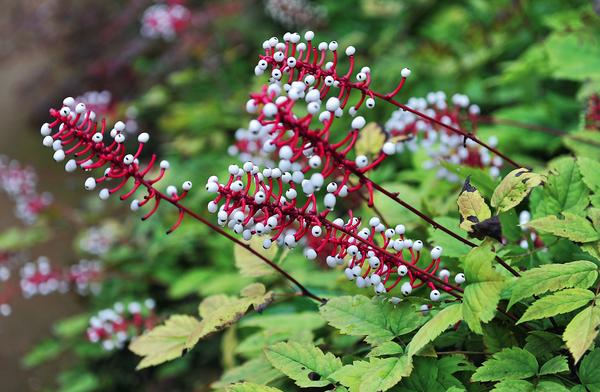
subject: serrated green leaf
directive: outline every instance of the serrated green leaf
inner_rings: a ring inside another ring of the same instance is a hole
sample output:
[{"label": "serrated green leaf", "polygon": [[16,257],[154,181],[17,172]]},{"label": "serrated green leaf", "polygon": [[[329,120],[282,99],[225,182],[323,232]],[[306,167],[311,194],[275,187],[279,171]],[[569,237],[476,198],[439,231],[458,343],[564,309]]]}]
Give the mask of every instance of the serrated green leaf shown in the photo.
[{"label": "serrated green leaf", "polygon": [[339,329],[341,333],[357,336],[367,335],[365,339],[369,344],[378,344],[392,339],[396,336],[411,332],[424,322],[425,318],[417,312],[414,306],[408,303],[402,303],[398,305],[394,305],[377,300],[373,300],[364,296],[358,295],[356,296],[344,296],[333,298],[320,308],[320,313],[331,326]]},{"label": "serrated green leaf", "polygon": [[548,360],[555,356],[554,352],[559,350],[563,346],[563,342],[560,335],[559,335],[544,331],[531,331],[526,338],[526,344],[524,348],[535,355],[539,360]]},{"label": "serrated green leaf", "polygon": [[567,392],[570,390],[561,384],[557,382],[543,380],[545,381],[541,381],[536,385],[535,390],[537,392]]},{"label": "serrated green leaf", "polygon": [[245,382],[245,383],[234,384],[226,388],[226,392],[281,392],[281,390],[277,388]]},{"label": "serrated green leaf", "polygon": [[545,180],[544,176],[523,168],[519,168],[512,171],[505,176],[492,195],[491,202],[492,207],[496,208],[498,212],[508,211],[520,203],[529,193],[533,188],[542,184]]},{"label": "serrated green leaf", "polygon": [[362,377],[370,371],[371,367],[371,363],[366,361],[354,361],[352,364],[346,365],[336,371],[330,375],[330,378],[342,384],[348,388],[350,392],[359,391],[360,386]]},{"label": "serrated green leaf", "polygon": [[156,327],[141,336],[135,340],[129,345],[129,349],[136,354],[144,357],[137,367],[138,370],[165,362],[181,356],[186,347],[187,340],[191,333],[200,325],[200,321],[193,317],[184,315],[173,315],[162,325]]},{"label": "serrated green leaf", "polygon": [[600,163],[596,160],[585,157],[577,157],[577,164],[583,180],[585,184],[591,191],[596,192],[600,191]]},{"label": "serrated green leaf", "polygon": [[594,392],[600,392],[600,373],[598,370],[600,366],[600,349],[596,348],[585,356],[582,360],[578,371],[578,375],[581,382],[589,391]]},{"label": "serrated green leaf", "polygon": [[505,278],[492,267],[492,262],[495,256],[489,245],[473,248],[465,258],[463,262],[466,281],[463,297],[463,318],[467,323],[472,331],[479,334],[483,333],[481,322],[486,323],[492,320],[495,314],[497,305],[500,299],[500,295],[505,283]]},{"label": "serrated green leaf", "polygon": [[261,314],[256,314],[251,317],[244,318],[239,325],[241,327],[254,327],[266,329],[273,331],[295,331],[299,330],[312,331],[322,327],[326,324],[326,320],[321,315],[314,312],[298,312],[300,313],[280,314],[273,314],[269,315]]},{"label": "serrated green leaf", "polygon": [[474,224],[482,222],[491,217],[491,212],[480,192],[470,183],[470,179],[468,176],[465,181],[462,189],[458,197],[457,201],[460,217],[460,228],[470,233]]},{"label": "serrated green leaf", "polygon": [[583,217],[567,212],[562,213],[564,219],[560,219],[556,216],[552,215],[530,221],[527,225],[528,226],[542,233],[549,233],[561,237],[567,238],[572,241],[585,243],[586,242],[592,242],[600,239],[600,234],[595,230],[590,222]]},{"label": "serrated green leaf", "polygon": [[516,324],[522,323],[526,321],[552,317],[559,314],[567,313],[583,306],[590,302],[594,297],[594,293],[588,290],[579,288],[574,288],[570,289],[566,289],[544,297],[536,301],[530,306]]},{"label": "serrated green leaf", "polygon": [[269,347],[265,351],[267,358],[273,366],[281,371],[295,381],[296,385],[303,387],[322,387],[331,383],[329,376],[337,370],[342,368],[341,360],[330,353],[324,354],[320,349],[315,346],[308,345],[295,342],[282,342]]},{"label": "serrated green leaf", "polygon": [[371,367],[369,371],[362,376],[359,388],[360,392],[371,392],[386,391],[396,385],[402,378],[410,375],[413,367],[411,358],[407,356],[402,356],[394,358],[371,358],[370,363]]},{"label": "serrated green leaf", "polygon": [[223,388],[229,385],[245,381],[261,385],[266,384],[283,376],[283,374],[278,370],[273,368],[263,353],[260,356],[248,361],[237,367],[228,370],[223,374],[219,380],[211,385],[212,388]]},{"label": "serrated green leaf", "polygon": [[549,174],[546,182],[543,188],[539,188],[534,191],[542,197],[538,197],[539,201],[533,208],[533,213],[534,217],[542,217],[552,215],[557,215],[562,212],[570,212],[577,215],[584,216],[584,211],[589,202],[588,199],[589,191],[583,182],[581,175],[574,159],[569,157],[564,157],[553,160],[549,164]]},{"label": "serrated green leaf", "polygon": [[580,360],[583,355],[589,348],[598,334],[598,328],[600,325],[600,309],[593,305],[578,313],[567,325],[563,334],[563,338],[576,363]]},{"label": "serrated green leaf", "polygon": [[488,353],[494,353],[500,351],[504,348],[517,345],[517,341],[511,327],[498,323],[493,322],[483,326],[483,343]]},{"label": "serrated green leaf", "polygon": [[600,133],[596,132],[591,132],[584,130],[585,131],[574,132],[570,134],[575,138],[563,138],[563,144],[572,151],[579,157],[588,157],[593,159],[597,159],[599,149],[598,144],[600,144]]},{"label": "serrated green leaf", "polygon": [[552,34],[544,43],[548,56],[549,62],[552,68],[554,77],[564,79],[582,81],[589,79],[600,79],[600,43],[597,37],[590,31],[581,32],[581,29],[579,34],[565,34],[557,32]]},{"label": "serrated green leaf", "polygon": [[551,359],[542,365],[539,372],[539,375],[546,375],[560,373],[569,371],[569,368],[566,356],[559,355]]},{"label": "serrated green leaf", "polygon": [[478,368],[471,378],[472,381],[493,381],[516,380],[524,379],[536,375],[538,371],[538,363],[535,357],[529,352],[520,348],[508,348],[494,354],[491,358],[487,360]]},{"label": "serrated green leaf", "polygon": [[462,319],[462,304],[454,304],[445,308],[435,315],[426,323],[418,331],[408,345],[406,350],[409,357],[413,356],[429,343],[433,341],[447,329]]},{"label": "serrated green leaf", "polygon": [[565,288],[586,288],[593,284],[596,279],[598,274],[596,265],[589,261],[582,260],[561,264],[550,264],[546,265],[526,271],[518,278],[513,282],[511,297],[507,308],[512,307],[515,303],[522,299],[550,291],[556,291]]}]

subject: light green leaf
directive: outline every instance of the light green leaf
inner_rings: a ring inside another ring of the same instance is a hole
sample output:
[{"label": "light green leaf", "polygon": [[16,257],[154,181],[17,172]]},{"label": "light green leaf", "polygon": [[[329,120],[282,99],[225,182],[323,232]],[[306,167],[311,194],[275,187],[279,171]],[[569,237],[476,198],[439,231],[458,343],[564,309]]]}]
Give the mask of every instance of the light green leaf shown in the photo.
[{"label": "light green leaf", "polygon": [[563,338],[576,363],[580,360],[583,355],[589,348],[598,334],[598,328],[600,325],[600,310],[594,305],[585,309],[576,315],[568,324],[563,334]]},{"label": "light green leaf", "polygon": [[292,342],[282,342],[269,347],[265,351],[267,358],[271,363],[275,367],[294,380],[299,387],[322,387],[332,383],[328,379],[331,374],[342,367],[341,360],[330,353],[325,354],[318,348],[314,346]]},{"label": "light green leaf", "polygon": [[471,250],[464,260],[464,272],[466,279],[466,285],[464,290],[462,312],[463,310],[463,318],[467,323],[472,331],[479,334],[483,333],[481,322],[486,323],[492,320],[495,314],[497,305],[500,299],[500,295],[505,283],[504,277],[491,266],[495,256],[488,245],[475,248]]},{"label": "light green leaf", "polygon": [[400,356],[402,357],[380,359],[382,358],[371,358],[370,362],[371,368],[361,379],[360,387],[359,388],[360,392],[372,392],[385,391],[396,385],[402,378],[410,375],[413,366],[411,358],[406,356]]},{"label": "light green leaf", "polygon": [[596,279],[598,274],[596,265],[589,261],[580,260],[562,264],[550,264],[546,265],[526,271],[518,278],[514,282],[508,308],[509,308],[521,299],[544,293],[548,291],[556,291],[565,288],[570,288],[575,287],[582,288],[586,288],[593,284]]},{"label": "light green leaf", "polygon": [[579,378],[582,384],[584,384],[587,389],[592,392],[600,392],[600,373],[598,370],[600,367],[600,349],[596,348],[585,356],[581,362],[578,373]]},{"label": "light green leaf", "polygon": [[567,359],[564,355],[560,355],[551,359],[542,365],[539,372],[539,375],[546,375],[560,373],[569,371],[569,367],[568,364]]},{"label": "light green leaf", "polygon": [[281,390],[277,388],[261,385],[249,383],[242,383],[236,384],[227,387],[226,391],[229,392],[281,392]]},{"label": "light green leaf", "polygon": [[560,314],[569,312],[586,305],[588,303],[594,298],[594,293],[588,290],[579,288],[573,288],[571,289],[566,289],[544,297],[534,302],[526,311],[517,323],[518,324],[526,321],[547,318]]},{"label": "light green leaf", "polygon": [[492,195],[491,202],[492,207],[496,208],[498,212],[502,212],[507,211],[520,203],[529,193],[533,188],[539,186],[545,181],[545,177],[542,175],[534,173],[527,169],[523,168],[519,168],[512,171],[505,176]]},{"label": "light green leaf", "polygon": [[352,364],[346,365],[336,371],[330,375],[330,378],[342,384],[348,388],[352,392],[359,391],[360,386],[362,377],[368,373],[371,369],[371,363],[366,361],[354,361]]},{"label": "light green leaf", "polygon": [[538,363],[535,357],[529,352],[520,348],[507,348],[495,354],[478,368],[471,378],[472,381],[488,381],[517,380],[524,379],[536,375],[538,371]]},{"label": "light green leaf", "polygon": [[390,342],[385,342],[375,347],[369,352],[368,357],[376,357],[389,356],[397,354],[402,354],[404,350],[400,345],[394,342],[388,341]]},{"label": "light green leaf", "polygon": [[392,339],[397,336],[411,332],[422,324],[425,319],[412,304],[404,303],[395,306],[376,299],[371,299],[360,295],[355,296],[342,296],[333,298],[320,308],[320,312],[330,325],[339,329],[341,333],[356,336],[366,335],[366,341],[371,344],[378,344]]},{"label": "light green leaf", "polygon": [[552,161],[548,164],[549,168],[549,173],[546,184],[543,188],[537,188],[534,192],[538,194],[538,203],[533,206],[533,213],[534,217],[542,217],[552,215],[557,215],[563,211],[570,212],[577,215],[584,216],[584,211],[589,203],[588,198],[589,191],[583,182],[581,175],[574,159],[569,157],[562,157]]},{"label": "light green leaf", "polygon": [[435,315],[417,331],[410,343],[408,345],[406,350],[409,357],[411,357],[418,353],[421,349],[440,335],[448,328],[462,319],[462,304],[453,304],[445,308]]},{"label": "light green leaf", "polygon": [[570,390],[561,384],[557,382],[543,380],[545,381],[541,381],[536,385],[535,390],[537,392],[567,392]]},{"label": "light green leaf", "polygon": [[545,42],[546,51],[548,52],[549,63],[553,70],[553,76],[560,79],[583,81],[587,79],[600,79],[600,43],[597,37],[591,31],[577,34],[565,34],[557,32],[552,34]]},{"label": "light green leaf", "polygon": [[[471,247],[458,241],[442,231],[432,227],[428,227],[429,241],[434,244],[440,246],[444,249],[443,255],[449,257],[460,257],[466,255],[471,249]],[[456,218],[446,217],[439,217],[434,220],[440,224],[454,231],[459,231],[459,223]],[[476,243],[480,243],[477,239],[472,241]]]},{"label": "light green leaf", "polygon": [[585,184],[591,191],[596,192],[600,191],[600,163],[596,160],[585,157],[578,157],[577,162],[579,170],[582,176],[583,181]]},{"label": "light green leaf", "polygon": [[162,325],[156,327],[141,336],[135,340],[129,345],[129,349],[136,354],[144,357],[137,367],[138,370],[165,362],[181,356],[186,347],[186,343],[188,338],[194,329],[198,328],[200,321],[193,317],[184,315],[173,315]]},{"label": "light green leaf", "polygon": [[470,179],[468,176],[458,197],[457,201],[460,217],[460,228],[470,233],[474,224],[482,222],[491,217],[491,212],[480,192],[470,183]]},{"label": "light green leaf", "polygon": [[266,384],[283,376],[279,370],[273,368],[264,355],[265,354],[260,354],[260,356],[248,361],[237,367],[228,370],[223,374],[219,380],[211,385],[212,388],[223,388],[229,385],[245,381],[261,385]]},{"label": "light green leaf", "polygon": [[256,327],[273,331],[295,331],[299,330],[310,331],[323,327],[326,323],[325,319],[321,315],[314,312],[297,312],[299,313],[276,314],[267,315],[263,314],[257,314],[244,318],[239,324],[240,327]]},{"label": "light green leaf", "polygon": [[560,219],[556,216],[552,215],[530,221],[528,226],[540,232],[553,234],[553,235],[570,239],[571,241],[580,242],[591,242],[600,239],[600,234],[595,230],[590,222],[583,217],[567,212],[563,212],[564,219]]}]

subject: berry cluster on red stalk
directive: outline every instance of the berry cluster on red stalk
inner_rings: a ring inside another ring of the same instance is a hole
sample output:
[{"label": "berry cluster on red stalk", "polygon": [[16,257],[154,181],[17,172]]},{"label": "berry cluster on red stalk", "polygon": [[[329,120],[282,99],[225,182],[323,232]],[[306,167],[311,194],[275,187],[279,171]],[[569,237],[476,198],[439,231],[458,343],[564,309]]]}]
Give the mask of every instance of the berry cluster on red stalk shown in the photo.
[{"label": "berry cluster on red stalk", "polygon": [[[376,294],[387,293],[400,284],[400,292],[405,296],[424,285],[430,288],[430,299],[437,302],[440,298],[440,291],[461,291],[461,289],[448,283],[450,275],[448,270],[440,269],[442,249],[436,246],[430,251],[431,261],[423,268],[417,266],[422,254],[423,242],[406,238],[404,225],[387,228],[377,216],[370,219],[367,226],[361,228],[361,219],[353,216],[352,211],[347,222],[340,218],[330,221],[327,217],[333,208],[325,195],[326,209],[322,212],[317,211],[317,201],[314,194],[315,189],[305,190],[306,201],[300,202],[296,188],[299,179],[295,180],[290,172],[283,172],[278,168],[266,168],[261,172],[257,166],[247,161],[241,168],[234,164],[229,167],[230,176],[225,184],[220,184],[215,176],[209,179],[206,187],[209,192],[219,194],[208,206],[209,213],[217,213],[218,225],[229,227],[248,241],[254,236],[266,236],[262,246],[269,249],[275,240],[282,246],[293,248],[301,244],[305,245],[304,254],[307,259],[314,260],[319,255],[324,255],[328,267],[346,266],[344,271],[347,278],[354,281],[359,288],[373,287]],[[464,273],[455,275],[455,281],[458,285],[464,282]],[[327,186],[328,192],[333,192],[337,186],[334,182]]]},{"label": "berry cluster on red stalk", "polygon": [[586,129],[593,130],[600,130],[600,95],[595,94],[588,99],[587,109],[585,116],[585,125]]},{"label": "berry cluster on red stalk", "polygon": [[141,303],[137,302],[131,302],[126,305],[119,302],[114,304],[113,307],[101,310],[94,316],[90,318],[89,326],[86,333],[89,341],[93,343],[100,343],[103,349],[107,351],[124,348],[127,342],[142,334],[145,331],[153,328],[158,321],[154,311],[155,303],[153,299],[147,299]]},{"label": "berry cluster on red stalk", "polygon": [[[398,146],[414,151],[420,148],[428,154],[430,160],[423,163],[423,167],[427,169],[437,168],[437,176],[453,182],[460,182],[459,177],[442,166],[441,163],[447,162],[452,164],[486,169],[490,175],[495,178],[499,176],[503,161],[501,157],[491,155],[489,150],[469,139],[465,140],[462,136],[451,131],[435,123],[425,120],[411,112],[399,109],[392,113],[385,125],[385,130],[392,139],[407,140]],[[451,102],[447,102],[446,94],[441,91],[428,93],[425,98],[413,97],[408,100],[406,106],[424,113],[442,123],[460,129],[467,129],[472,134],[476,134],[480,111],[479,106],[472,104],[466,95],[458,94],[452,95]],[[491,136],[487,142],[489,146],[496,147],[498,138]]]},{"label": "berry cluster on red stalk", "polygon": [[153,39],[160,38],[167,40],[172,40],[189,25],[191,15],[188,9],[178,1],[170,0],[167,4],[159,3],[153,5],[146,9],[143,14],[141,32],[142,36]]}]

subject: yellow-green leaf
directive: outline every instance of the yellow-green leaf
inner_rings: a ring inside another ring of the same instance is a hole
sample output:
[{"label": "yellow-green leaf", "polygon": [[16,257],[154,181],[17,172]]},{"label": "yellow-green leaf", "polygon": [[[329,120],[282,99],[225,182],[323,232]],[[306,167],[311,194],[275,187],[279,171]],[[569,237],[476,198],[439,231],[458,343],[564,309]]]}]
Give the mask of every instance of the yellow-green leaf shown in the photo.
[{"label": "yellow-green leaf", "polygon": [[362,376],[359,388],[360,392],[372,392],[385,391],[396,385],[401,379],[410,375],[413,367],[411,358],[406,356],[395,357],[382,359],[380,358],[371,358],[370,363],[371,369]]},{"label": "yellow-green leaf", "polygon": [[594,293],[588,290],[579,288],[573,288],[571,289],[566,289],[544,297],[534,302],[525,312],[517,324],[532,320],[547,318],[572,311],[585,305],[591,301],[594,297]]},{"label": "yellow-green leaf", "polygon": [[355,145],[355,150],[357,155],[375,155],[379,153],[386,139],[386,135],[378,124],[372,122],[369,123],[360,130],[358,139]]},{"label": "yellow-green leaf", "polygon": [[471,233],[473,225],[482,222],[491,217],[491,211],[479,191],[470,182],[470,177],[467,178],[457,200],[460,216],[460,227],[466,231]]},{"label": "yellow-green leaf", "polygon": [[414,336],[408,345],[406,350],[409,357],[411,357],[418,353],[421,349],[440,335],[448,328],[462,319],[462,304],[452,304],[442,310],[434,316],[428,322],[424,324]]},{"label": "yellow-green leaf", "polygon": [[180,357],[186,347],[186,342],[190,334],[201,324],[200,321],[193,317],[185,315],[173,315],[162,325],[156,327],[141,336],[135,340],[129,345],[129,349],[136,354],[144,357],[137,367],[137,369],[141,369],[152,366]]},{"label": "yellow-green leaf", "polygon": [[265,353],[268,359],[274,367],[278,369],[295,381],[296,385],[303,387],[323,387],[331,383],[329,376],[337,370],[343,367],[341,360],[330,353],[324,354],[320,349],[315,346],[293,342],[281,342],[269,347],[265,349]]},{"label": "yellow-green leaf", "polygon": [[589,261],[582,260],[561,264],[549,264],[526,271],[518,278],[514,281],[508,306],[509,308],[521,299],[544,293],[550,291],[556,291],[565,288],[586,288],[593,284],[598,275],[597,268],[595,264]]},{"label": "yellow-green leaf", "polygon": [[545,179],[543,175],[531,172],[530,169],[520,168],[512,171],[505,176],[494,192],[491,199],[491,204],[499,212],[507,211],[520,203],[529,193],[534,188],[544,183]]},{"label": "yellow-green leaf", "polygon": [[590,347],[598,334],[598,328],[600,325],[600,309],[593,305],[578,313],[568,324],[563,334],[563,338],[576,363]]},{"label": "yellow-green leaf", "polygon": [[595,230],[590,221],[583,217],[567,212],[561,212],[565,219],[560,219],[556,216],[552,215],[536,219],[528,223],[528,226],[540,232],[553,234],[553,235],[570,239],[572,241],[585,243],[586,242],[592,242],[600,239],[600,234]]},{"label": "yellow-green leaf", "polygon": [[464,290],[462,310],[463,314],[463,318],[473,332],[480,334],[483,333],[481,322],[486,323],[492,320],[495,314],[497,305],[500,299],[500,295],[505,283],[505,278],[491,266],[496,254],[491,249],[489,245],[483,245],[470,251],[465,258],[463,264],[466,281],[466,285]]},{"label": "yellow-green leaf", "polygon": [[496,353],[489,359],[482,364],[471,377],[471,381],[477,381],[481,382],[490,381],[513,380],[518,380],[527,378],[536,375],[538,371],[538,363],[534,355],[526,350],[514,347],[516,348],[508,348]]},{"label": "yellow-green leaf", "polygon": [[[258,277],[273,274],[275,271],[263,261],[255,255],[246,249],[240,246],[234,246],[234,258],[236,267],[238,268],[242,276],[253,277]],[[258,236],[254,236],[247,244],[254,250],[263,255],[270,260],[274,259],[278,251],[277,245],[275,244],[268,249],[264,249],[262,245],[262,239]]]}]

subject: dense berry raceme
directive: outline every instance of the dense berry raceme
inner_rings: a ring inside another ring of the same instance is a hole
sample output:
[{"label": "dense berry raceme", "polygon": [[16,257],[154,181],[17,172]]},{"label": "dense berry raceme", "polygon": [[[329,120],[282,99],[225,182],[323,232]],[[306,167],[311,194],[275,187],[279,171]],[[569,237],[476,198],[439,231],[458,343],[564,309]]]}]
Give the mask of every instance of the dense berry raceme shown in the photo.
[{"label": "dense berry raceme", "polygon": [[93,343],[99,343],[104,350],[110,351],[123,348],[127,342],[142,334],[145,331],[153,328],[156,324],[158,320],[154,312],[155,304],[154,300],[150,299],[140,302],[130,302],[126,304],[119,302],[114,304],[113,307],[101,310],[94,316],[90,318],[89,326],[86,333],[88,340]]},{"label": "dense berry raceme", "polygon": [[158,3],[153,5],[146,9],[143,14],[141,32],[142,36],[153,39],[160,38],[167,40],[173,40],[182,31],[187,27],[190,21],[190,11],[183,5],[173,1],[166,4]]},{"label": "dense berry raceme", "polygon": [[37,188],[38,179],[36,173],[30,168],[21,166],[19,162],[15,160],[11,160],[4,156],[0,156],[0,188],[15,204],[14,213],[24,224],[32,224],[36,222],[40,213],[46,209],[51,204],[52,200],[51,194],[46,192],[38,193]]},{"label": "dense berry raceme", "polygon": [[265,9],[268,15],[281,24],[287,27],[294,27],[310,25],[315,26],[321,24],[326,17],[326,10],[318,5],[308,0],[265,0]]},{"label": "dense berry raceme", "polygon": [[[441,163],[448,162],[452,164],[487,169],[488,173],[494,178],[499,176],[503,161],[499,156],[493,156],[488,149],[484,148],[471,140],[466,140],[461,136],[433,122],[401,109],[397,109],[385,124],[385,130],[392,139],[408,140],[399,147],[415,151],[420,148],[426,151],[431,160],[423,162],[423,167],[429,169],[437,169],[437,176],[453,182],[461,181],[457,175],[448,171]],[[477,125],[480,109],[477,105],[471,104],[467,96],[460,94],[453,95],[450,102],[447,101],[445,92],[430,92],[425,98],[412,97],[408,100],[407,106],[424,113],[440,122],[475,134],[477,130]],[[487,144],[495,148],[497,142],[496,137],[490,137]]]},{"label": "dense berry raceme", "polygon": [[[211,177],[206,185],[207,191],[219,194],[208,206],[209,212],[216,213],[219,225],[228,227],[248,241],[255,235],[264,236],[263,247],[268,248],[276,241],[281,245],[292,248],[303,244],[305,257],[310,260],[316,259],[318,255],[324,256],[328,267],[344,266],[347,279],[354,280],[359,288],[372,287],[376,294],[384,294],[399,285],[401,294],[409,295],[413,290],[425,285],[429,287],[431,300],[436,301],[440,299],[440,291],[461,290],[449,284],[450,272],[440,268],[442,249],[436,246],[429,252],[430,257],[423,267],[417,266],[424,246],[423,241],[406,238],[403,224],[394,228],[386,227],[377,216],[370,219],[367,225],[361,226],[361,219],[351,215],[347,222],[340,218],[331,221],[326,218],[333,206],[330,201],[335,199],[330,192],[325,196],[324,203],[329,208],[322,212],[316,210],[317,201],[313,192],[303,192],[306,197],[303,202],[299,201],[301,197],[296,187],[299,183],[290,172],[283,172],[278,168],[259,170],[258,166],[248,162],[241,168],[234,164],[229,167],[230,176],[225,184],[219,184],[217,177]],[[454,278],[457,284],[464,283],[464,274],[457,274]],[[327,190],[334,191],[330,183]]]}]

